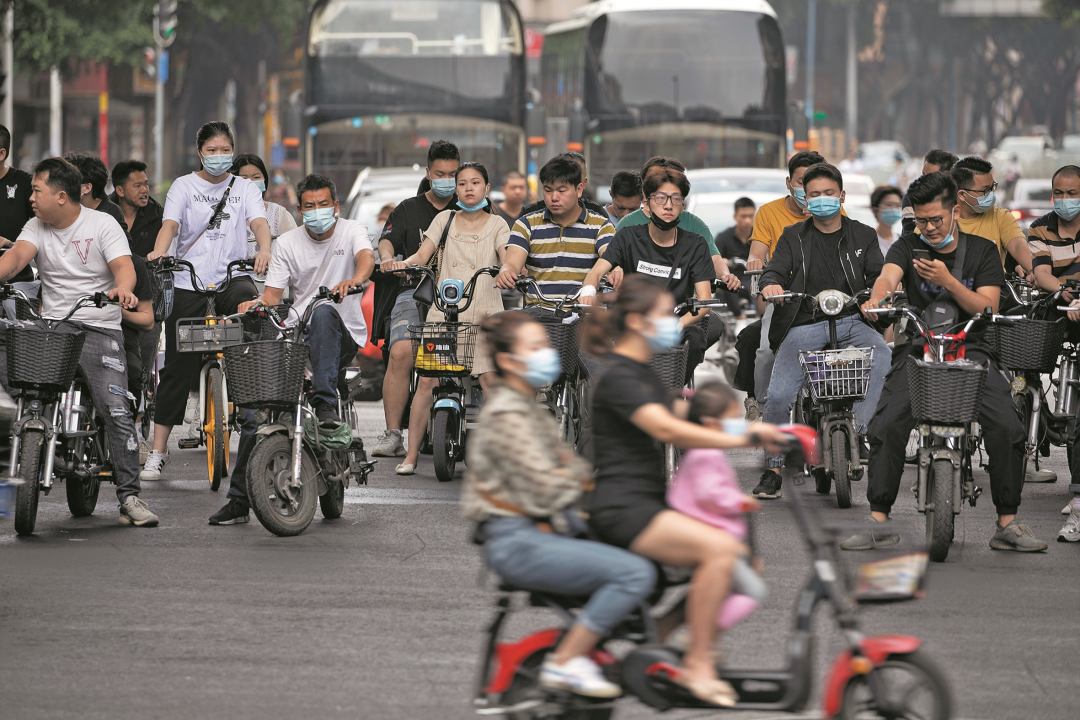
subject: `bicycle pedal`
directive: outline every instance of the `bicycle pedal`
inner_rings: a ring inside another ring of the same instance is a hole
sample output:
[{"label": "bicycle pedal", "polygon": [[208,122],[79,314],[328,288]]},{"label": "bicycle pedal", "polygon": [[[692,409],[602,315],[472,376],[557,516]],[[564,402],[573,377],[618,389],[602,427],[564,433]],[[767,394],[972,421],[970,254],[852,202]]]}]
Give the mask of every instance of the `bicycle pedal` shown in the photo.
[{"label": "bicycle pedal", "polygon": [[185,438],[178,440],[178,447],[181,449],[194,449],[199,447],[201,443],[200,439],[194,438]]}]

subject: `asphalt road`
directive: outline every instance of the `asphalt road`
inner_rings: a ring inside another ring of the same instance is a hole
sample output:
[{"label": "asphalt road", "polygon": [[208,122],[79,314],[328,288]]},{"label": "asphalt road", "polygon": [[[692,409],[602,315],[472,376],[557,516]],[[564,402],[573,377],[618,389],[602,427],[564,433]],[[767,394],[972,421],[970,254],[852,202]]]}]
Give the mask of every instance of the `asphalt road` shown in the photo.
[{"label": "asphalt road", "polygon": [[[203,452],[175,450],[163,481],[144,484],[143,496],[163,521],[153,530],[119,525],[111,488],[104,488],[95,516],[76,520],[67,513],[62,488],[41,502],[37,534],[17,539],[10,518],[0,519],[0,719],[250,718],[262,720],[308,718],[468,718],[483,629],[491,611],[491,577],[481,583],[481,562],[456,504],[462,480],[439,484],[426,457],[413,478],[393,475],[394,460],[381,459],[369,486],[349,489],[344,517],[328,522],[319,516],[299,538],[275,538],[258,524],[211,528],[205,521],[225,500],[207,487]],[[914,603],[873,608],[862,614],[866,632],[919,635],[952,684],[957,718],[1026,718],[1077,720],[1076,651],[1080,630],[1080,546],[1054,543],[1067,495],[1065,457],[1057,451],[1050,461],[1063,480],[1025,488],[1021,517],[1051,546],[1045,555],[1022,555],[989,550],[994,515],[984,472],[985,499],[958,517],[957,541],[947,563],[933,567],[928,598]],[[778,666],[797,591],[807,574],[806,557],[783,499],[766,506],[757,527],[771,595],[765,606],[724,641],[731,665]],[[903,491],[894,515],[905,537],[900,548],[915,548],[923,533],[911,495]],[[819,611],[818,685],[838,643],[829,616]],[[856,508],[840,512],[831,497],[810,499],[830,519],[859,519],[867,513],[863,486],[855,489]],[[732,453],[745,489],[754,486],[761,461],[758,453]],[[366,435],[373,438],[382,427],[379,404],[361,406]],[[510,636],[550,620],[539,610],[517,617]],[[622,720],[658,716],[632,699],[615,713]],[[676,720],[720,714],[683,711],[665,715]],[[765,718],[768,714],[728,713],[737,718]]]}]

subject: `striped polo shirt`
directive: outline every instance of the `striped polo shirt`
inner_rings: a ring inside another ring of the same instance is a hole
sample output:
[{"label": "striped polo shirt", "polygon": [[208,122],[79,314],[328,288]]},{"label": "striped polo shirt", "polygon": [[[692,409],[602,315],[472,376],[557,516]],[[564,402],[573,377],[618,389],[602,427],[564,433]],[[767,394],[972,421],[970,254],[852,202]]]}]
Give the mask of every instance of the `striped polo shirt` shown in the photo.
[{"label": "striped polo shirt", "polygon": [[606,216],[582,207],[581,213],[575,222],[565,227],[555,224],[547,208],[523,216],[516,221],[508,243],[522,248],[529,254],[525,267],[527,273],[536,280],[544,295],[559,296],[575,292],[581,285],[603,250],[613,238],[615,229]]},{"label": "striped polo shirt", "polygon": [[1060,238],[1059,233],[1059,223],[1057,214],[1052,211],[1033,222],[1030,227],[1027,241],[1032,257],[1032,268],[1048,264],[1055,278],[1071,277],[1080,275],[1080,247],[1075,238]]}]

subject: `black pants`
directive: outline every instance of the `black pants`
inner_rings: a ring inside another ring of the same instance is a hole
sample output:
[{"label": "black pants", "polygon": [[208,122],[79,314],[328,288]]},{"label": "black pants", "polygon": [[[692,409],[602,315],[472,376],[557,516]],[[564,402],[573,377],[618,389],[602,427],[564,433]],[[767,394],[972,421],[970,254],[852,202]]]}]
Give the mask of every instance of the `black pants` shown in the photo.
[{"label": "black pants", "polygon": [[761,342],[762,320],[757,320],[747,325],[739,334],[736,341],[736,347],[739,357],[739,362],[733,383],[733,388],[746,392],[751,397],[756,397],[755,380],[756,354]]},{"label": "black pants", "polygon": [[688,354],[684,379],[684,385],[689,385],[693,377],[696,367],[703,361],[705,353],[709,345],[708,337],[703,324],[699,321],[686,327],[683,333],[683,340],[688,346]]},{"label": "black pants", "polygon": [[[904,469],[905,451],[910,434],[916,423],[910,411],[907,360],[911,346],[894,349],[892,366],[885,380],[878,406],[868,428],[868,440],[870,449],[867,497],[872,511],[889,513],[896,499]],[[1020,503],[1023,484],[1023,459],[1025,447],[1025,433],[1011,398],[1009,385],[995,363],[991,361],[978,420],[981,426],[989,462],[987,469],[990,477],[992,499],[999,515],[1015,514]],[[974,362],[986,362],[989,356],[977,348],[968,347],[966,357]]]},{"label": "black pants", "polygon": [[[178,353],[176,342],[176,326],[179,319],[184,318],[206,316],[207,302],[204,294],[177,288],[175,292],[173,312],[165,321],[166,346],[164,364],[160,374],[154,420],[158,425],[173,426],[182,424],[189,391],[202,363],[202,356],[198,353]],[[231,314],[236,312],[239,304],[256,298],[258,293],[253,281],[248,276],[235,277],[227,290],[216,297],[216,309],[219,314]]]}]

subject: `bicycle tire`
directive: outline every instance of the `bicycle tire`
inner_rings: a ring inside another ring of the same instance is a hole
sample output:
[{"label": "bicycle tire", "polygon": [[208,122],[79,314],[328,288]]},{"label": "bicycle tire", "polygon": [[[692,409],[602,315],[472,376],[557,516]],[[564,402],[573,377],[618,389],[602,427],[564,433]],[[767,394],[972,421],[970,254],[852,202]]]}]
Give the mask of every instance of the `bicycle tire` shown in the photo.
[{"label": "bicycle tire", "polygon": [[205,431],[207,452],[208,474],[211,490],[215,492],[219,490],[222,478],[227,475],[227,464],[229,435],[224,398],[223,378],[221,368],[215,367],[209,370],[209,385],[206,398],[207,402]]},{"label": "bicycle tire", "polygon": [[434,413],[432,428],[432,438],[433,458],[436,477],[441,482],[448,482],[452,480],[456,471],[457,459],[456,437],[457,433],[457,422],[453,417],[454,412],[449,408],[438,408]]},{"label": "bicycle tire", "polygon": [[951,461],[946,459],[939,459],[932,462],[930,482],[931,488],[929,494],[933,502],[933,510],[927,510],[928,543],[930,560],[936,562],[943,562],[947,557],[953,536],[954,527],[953,496],[953,474],[955,470]]},{"label": "bicycle tire", "polygon": [[837,427],[832,433],[831,460],[831,472],[836,493],[838,507],[846,509],[851,507],[851,481],[852,465],[849,446],[846,431]]},{"label": "bicycle tire", "polygon": [[35,528],[38,507],[42,453],[45,437],[44,431],[35,429],[25,429],[22,434],[19,455],[19,475],[25,482],[17,488],[14,525],[17,535],[23,536],[32,534]]},{"label": "bicycle tire", "polygon": [[295,536],[303,532],[312,522],[318,502],[318,493],[315,467],[309,453],[304,448],[301,468],[302,479],[295,510],[285,498],[278,496],[275,481],[286,482],[290,476],[281,476],[281,473],[291,473],[292,463],[292,442],[286,434],[274,434],[260,441],[252,452],[248,466],[248,493],[251,509],[264,528],[279,537]]},{"label": "bicycle tire", "polygon": [[[880,717],[899,717],[901,713],[893,713],[899,702],[904,704],[903,710],[910,710],[910,714],[904,712],[903,717],[919,717],[925,720],[947,720],[952,717],[952,702],[948,684],[941,670],[926,654],[920,650],[907,654],[890,656],[872,672],[881,674],[885,693],[894,709],[887,715],[878,714],[873,706],[872,696],[860,702],[858,695],[869,696],[869,689],[866,675],[856,675],[849,680],[843,694],[839,716],[840,720],[850,720]],[[900,698],[891,697],[889,683],[884,676],[892,670],[903,670],[921,682],[928,692],[925,696],[932,699],[933,707],[930,712],[920,708],[916,710],[909,707],[916,693],[910,689],[902,693]]]},{"label": "bicycle tire", "polygon": [[[1032,402],[1030,394],[1025,391],[1018,394],[1014,394],[1012,400],[1020,419],[1022,428],[1024,428],[1025,436],[1030,429],[1031,414]],[[1021,478],[1026,479],[1031,461],[1026,448],[1027,443],[1025,441],[1025,452],[1023,457],[1022,466]],[[1033,451],[1034,455],[1038,453],[1037,446]]]},{"label": "bicycle tire", "polygon": [[324,518],[329,519],[335,519],[340,518],[343,513],[344,507],[344,494],[345,488],[343,482],[338,480],[327,480],[327,491],[319,497],[319,505]]}]

